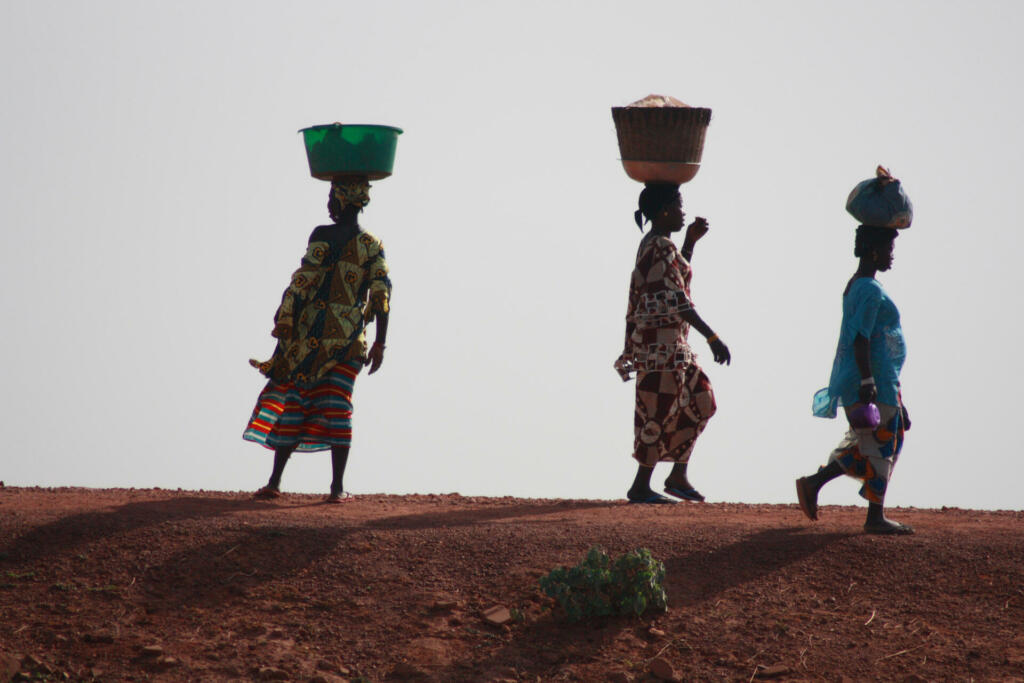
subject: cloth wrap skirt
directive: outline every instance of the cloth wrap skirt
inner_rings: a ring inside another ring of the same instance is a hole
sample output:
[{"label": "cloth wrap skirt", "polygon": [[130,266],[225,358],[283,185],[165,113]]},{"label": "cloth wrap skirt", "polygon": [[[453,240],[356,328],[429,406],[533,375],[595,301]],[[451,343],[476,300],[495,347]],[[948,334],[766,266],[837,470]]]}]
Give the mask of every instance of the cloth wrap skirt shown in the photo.
[{"label": "cloth wrap skirt", "polygon": [[701,368],[693,361],[683,366],[661,371],[637,371],[636,390],[634,458],[642,465],[653,466],[659,462],[687,463],[692,453],[696,440],[717,408],[710,381]]},{"label": "cloth wrap skirt", "polygon": [[904,439],[904,426],[901,406],[878,404],[881,421],[878,428],[850,428],[838,446],[830,455],[829,462],[836,462],[846,475],[864,482],[859,494],[869,502],[882,504],[892,472],[901,451]]},{"label": "cloth wrap skirt", "polygon": [[352,434],[352,396],[355,380],[363,364],[360,360],[336,364],[321,381],[306,389],[291,383],[280,383],[270,380],[260,394],[244,434],[243,438],[274,450],[286,448],[301,452],[327,451],[333,446],[350,446]]}]

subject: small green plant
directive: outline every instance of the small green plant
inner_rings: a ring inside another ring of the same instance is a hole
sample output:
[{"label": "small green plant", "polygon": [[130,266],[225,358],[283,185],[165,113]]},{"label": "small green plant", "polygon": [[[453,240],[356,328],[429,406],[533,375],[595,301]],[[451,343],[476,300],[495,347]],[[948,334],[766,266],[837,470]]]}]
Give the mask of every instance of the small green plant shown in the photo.
[{"label": "small green plant", "polygon": [[19,573],[14,571],[6,571],[6,577],[10,579],[31,579],[36,575],[36,571],[28,571],[23,573]]},{"label": "small green plant", "polygon": [[647,548],[639,548],[623,555],[613,562],[605,551],[597,546],[593,546],[579,565],[571,568],[558,567],[540,580],[541,590],[560,604],[571,622],[603,616],[633,614],[640,615],[648,609],[667,610],[667,598],[663,585],[665,571],[663,563],[653,557]]}]

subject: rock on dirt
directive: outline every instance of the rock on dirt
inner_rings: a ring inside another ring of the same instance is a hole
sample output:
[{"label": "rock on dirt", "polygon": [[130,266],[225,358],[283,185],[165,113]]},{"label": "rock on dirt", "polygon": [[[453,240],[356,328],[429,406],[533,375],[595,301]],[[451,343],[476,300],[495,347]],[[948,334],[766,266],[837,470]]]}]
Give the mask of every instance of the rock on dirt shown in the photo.
[{"label": "rock on dirt", "polygon": [[495,625],[503,625],[512,619],[511,613],[509,609],[502,605],[496,605],[489,608],[483,612],[483,616],[486,621]]},{"label": "rock on dirt", "polygon": [[779,664],[766,666],[763,665],[758,666],[756,673],[757,678],[767,679],[785,676],[791,673],[791,669],[787,666]]},{"label": "rock on dirt", "polygon": [[12,654],[0,652],[0,682],[5,683],[13,678],[21,669],[22,657]]},{"label": "rock on dirt", "polygon": [[391,677],[395,679],[402,680],[426,677],[428,672],[410,662],[403,661],[396,663],[391,672]]},{"label": "rock on dirt", "polygon": [[160,657],[164,652],[163,648],[159,645],[149,645],[141,648],[140,652],[142,657],[151,658]]},{"label": "rock on dirt", "polygon": [[84,634],[83,637],[84,642],[100,644],[113,644],[119,635],[117,628],[111,629],[99,629]]},{"label": "rock on dirt", "polygon": [[675,683],[681,680],[670,662],[660,657],[655,659],[649,664],[649,672],[659,680]]}]

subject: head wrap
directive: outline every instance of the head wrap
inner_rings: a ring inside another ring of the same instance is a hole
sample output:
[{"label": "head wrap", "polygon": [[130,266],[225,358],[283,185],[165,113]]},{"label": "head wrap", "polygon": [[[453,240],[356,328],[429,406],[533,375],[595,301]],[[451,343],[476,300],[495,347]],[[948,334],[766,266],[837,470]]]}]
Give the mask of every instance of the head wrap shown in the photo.
[{"label": "head wrap", "polygon": [[358,206],[360,209],[370,202],[369,192],[370,186],[368,180],[364,178],[355,180],[337,181],[333,181],[331,189],[332,195],[340,204],[339,211],[349,206]]}]

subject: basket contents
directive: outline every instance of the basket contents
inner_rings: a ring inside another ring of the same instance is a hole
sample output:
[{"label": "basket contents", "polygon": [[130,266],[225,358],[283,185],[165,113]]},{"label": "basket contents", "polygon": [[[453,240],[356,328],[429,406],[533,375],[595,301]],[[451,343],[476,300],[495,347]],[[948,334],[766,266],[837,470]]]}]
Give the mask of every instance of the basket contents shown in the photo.
[{"label": "basket contents", "polygon": [[364,176],[371,180],[378,180],[389,176],[392,172],[398,136],[403,130],[391,126],[335,123],[302,129],[311,175],[316,178],[328,181],[341,176]]}]

